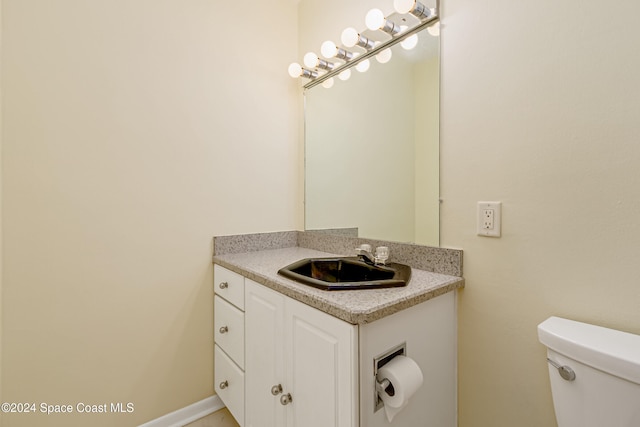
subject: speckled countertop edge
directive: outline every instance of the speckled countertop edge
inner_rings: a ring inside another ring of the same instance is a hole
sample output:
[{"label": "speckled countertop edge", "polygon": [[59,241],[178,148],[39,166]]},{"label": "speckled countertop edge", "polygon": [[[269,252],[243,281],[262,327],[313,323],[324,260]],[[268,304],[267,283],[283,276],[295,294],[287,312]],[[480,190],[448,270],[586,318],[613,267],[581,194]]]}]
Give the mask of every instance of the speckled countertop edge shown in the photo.
[{"label": "speckled countertop edge", "polygon": [[352,324],[362,324],[369,323],[456,289],[464,287],[464,278],[432,272],[412,268],[412,277],[407,287],[345,291],[325,291],[301,284],[278,275],[277,271],[284,266],[304,258],[336,256],[336,254],[300,247],[288,247],[286,248],[272,249],[241,253],[228,253],[214,256],[213,261],[217,264],[288,296]]}]

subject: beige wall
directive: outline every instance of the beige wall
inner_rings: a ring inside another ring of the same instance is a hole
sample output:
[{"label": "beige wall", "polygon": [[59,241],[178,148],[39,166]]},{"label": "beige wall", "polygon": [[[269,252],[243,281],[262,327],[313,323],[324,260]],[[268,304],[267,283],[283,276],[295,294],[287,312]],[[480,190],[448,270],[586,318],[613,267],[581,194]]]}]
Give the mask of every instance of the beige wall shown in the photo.
[{"label": "beige wall", "polygon": [[[442,245],[464,249],[466,287],[459,298],[459,418],[461,427],[538,427],[555,425],[543,346],[537,342],[536,325],[552,314],[640,334],[640,289],[637,272],[640,237],[640,175],[637,170],[640,163],[640,87],[637,70],[640,66],[636,17],[640,14],[640,3],[629,1],[606,3],[592,1],[538,2],[443,0],[441,141],[442,147]],[[475,236],[476,201],[500,199],[503,203],[503,238],[496,239]]]},{"label": "beige wall", "polygon": [[2,0],[2,116],[3,276],[2,385],[4,401],[60,404],[133,402],[136,412],[128,415],[12,415],[3,420],[8,427],[41,425],[72,426],[137,425],[212,395],[213,337],[211,239],[213,235],[300,228],[302,207],[298,163],[298,89],[285,70],[297,51],[295,1],[247,2],[143,0],[88,1],[80,0]]}]

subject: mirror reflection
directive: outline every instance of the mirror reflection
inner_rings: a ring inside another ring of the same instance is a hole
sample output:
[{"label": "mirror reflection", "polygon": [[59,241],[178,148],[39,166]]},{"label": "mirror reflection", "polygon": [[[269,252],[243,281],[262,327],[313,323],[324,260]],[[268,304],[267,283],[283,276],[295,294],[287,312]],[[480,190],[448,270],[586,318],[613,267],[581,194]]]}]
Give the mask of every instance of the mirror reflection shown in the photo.
[{"label": "mirror reflection", "polygon": [[384,64],[371,60],[369,69],[362,73],[354,69],[348,81],[335,80],[334,85],[328,89],[319,85],[305,91],[305,226],[306,230],[356,228],[361,237],[439,246],[439,37],[432,36],[426,30],[419,33],[419,43],[413,50],[405,50],[399,44],[392,47],[392,60]]}]

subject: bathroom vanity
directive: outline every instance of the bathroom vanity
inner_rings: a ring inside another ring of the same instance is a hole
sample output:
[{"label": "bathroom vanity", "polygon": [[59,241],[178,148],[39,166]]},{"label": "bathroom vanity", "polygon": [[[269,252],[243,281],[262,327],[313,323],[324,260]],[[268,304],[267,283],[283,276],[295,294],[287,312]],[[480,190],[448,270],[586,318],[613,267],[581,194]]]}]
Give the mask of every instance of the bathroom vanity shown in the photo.
[{"label": "bathroom vanity", "polygon": [[[403,288],[327,291],[300,284],[277,274],[279,268],[301,259],[334,256],[340,251],[328,252],[300,246],[300,233],[290,239],[278,240],[282,235],[276,237],[277,244],[252,243],[245,247],[235,247],[228,254],[218,240],[214,258],[214,287],[215,391],[242,427],[294,426],[315,427],[359,427],[434,425],[456,426],[456,329],[455,290],[464,284],[463,278],[412,268],[412,280]],[[397,355],[405,355],[416,362],[424,377],[423,384],[390,424],[376,390],[376,370]],[[350,246],[354,242],[347,238],[345,245]]]}]

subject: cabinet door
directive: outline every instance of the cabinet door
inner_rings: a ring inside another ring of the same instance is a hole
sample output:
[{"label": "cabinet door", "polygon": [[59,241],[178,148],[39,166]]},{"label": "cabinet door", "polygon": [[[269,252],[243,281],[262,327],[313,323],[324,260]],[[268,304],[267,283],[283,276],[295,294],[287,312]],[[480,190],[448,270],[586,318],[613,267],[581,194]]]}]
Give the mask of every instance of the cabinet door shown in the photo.
[{"label": "cabinet door", "polygon": [[292,402],[286,406],[287,427],[358,427],[358,412],[357,326],[349,324],[316,309],[291,299],[287,298],[285,311],[286,343],[285,348],[287,359],[286,367],[287,373],[285,393],[292,393]]},{"label": "cabinet door", "polygon": [[245,335],[246,339],[245,356],[245,374],[246,427],[284,427],[284,407],[280,403],[281,392],[275,395],[271,391],[274,386],[280,385],[285,388],[283,371],[284,367],[284,328],[283,324],[284,316],[284,296],[261,285],[247,279],[245,285]]}]

